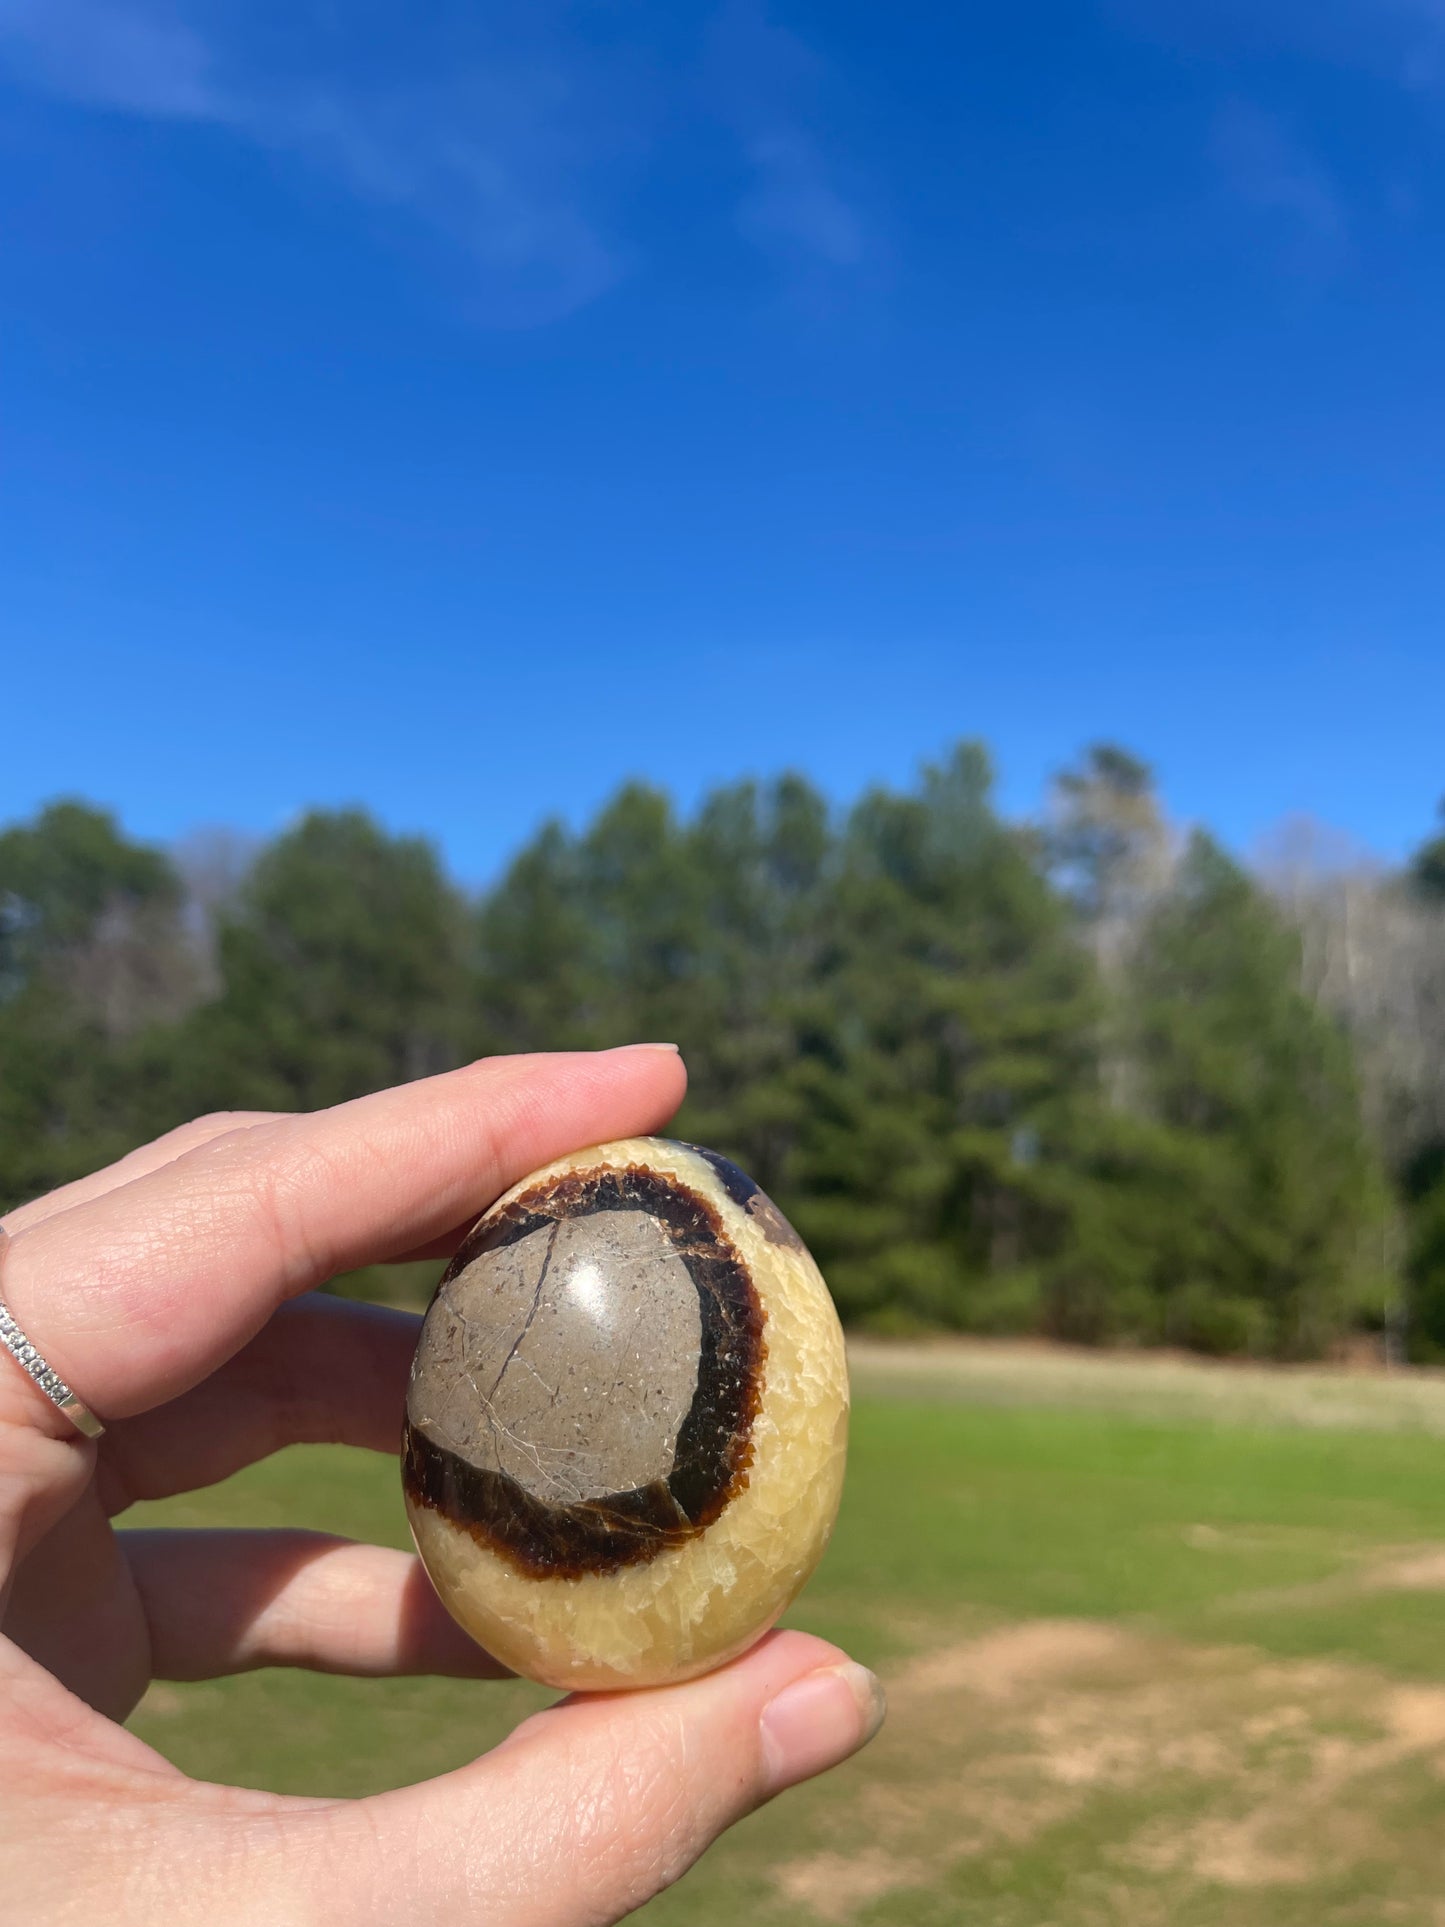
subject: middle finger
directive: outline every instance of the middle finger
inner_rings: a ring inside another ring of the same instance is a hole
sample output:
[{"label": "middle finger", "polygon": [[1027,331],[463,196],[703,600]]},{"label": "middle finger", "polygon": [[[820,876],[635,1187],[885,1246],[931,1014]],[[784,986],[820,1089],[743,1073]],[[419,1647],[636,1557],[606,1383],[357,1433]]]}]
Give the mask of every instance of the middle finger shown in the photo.
[{"label": "middle finger", "polygon": [[166,1404],[113,1425],[101,1440],[97,1470],[101,1498],[112,1517],[138,1500],[158,1499],[211,1485],[291,1444],[338,1443],[394,1454],[399,1448],[407,1377],[421,1322],[419,1315],[339,1299],[312,1292],[280,1308],[253,1339],[203,1383]]}]

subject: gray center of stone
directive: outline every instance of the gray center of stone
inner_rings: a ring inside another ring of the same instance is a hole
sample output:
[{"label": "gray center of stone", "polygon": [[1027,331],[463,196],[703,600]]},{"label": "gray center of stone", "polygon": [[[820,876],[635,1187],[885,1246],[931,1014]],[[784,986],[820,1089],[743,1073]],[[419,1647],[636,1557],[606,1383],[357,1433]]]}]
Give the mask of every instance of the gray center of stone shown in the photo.
[{"label": "gray center of stone", "polygon": [[644,1211],[602,1211],[554,1222],[500,1249],[482,1254],[446,1286],[426,1323],[408,1394],[409,1418],[439,1444],[483,1470],[504,1473],[544,1503],[563,1506],[640,1488],[670,1476],[679,1430],[694,1400],[701,1352],[701,1320],[696,1287],[664,1228]]}]

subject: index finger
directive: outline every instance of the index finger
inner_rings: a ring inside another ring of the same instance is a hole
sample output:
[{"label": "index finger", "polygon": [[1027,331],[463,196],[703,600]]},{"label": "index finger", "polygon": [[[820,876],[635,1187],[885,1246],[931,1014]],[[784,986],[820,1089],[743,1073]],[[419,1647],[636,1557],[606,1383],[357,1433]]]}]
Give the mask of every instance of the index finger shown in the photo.
[{"label": "index finger", "polygon": [[672,1047],[643,1045],[614,1051],[497,1058],[316,1113],[254,1123],[197,1147],[158,1170],[20,1231],[9,1244],[4,1295],[19,1324],[58,1373],[104,1418],[120,1418],[175,1396],[207,1375],[255,1334],[282,1301],[344,1270],[412,1250],[467,1220],[530,1169],[586,1144],[655,1130],[670,1117],[684,1094],[685,1072]]}]

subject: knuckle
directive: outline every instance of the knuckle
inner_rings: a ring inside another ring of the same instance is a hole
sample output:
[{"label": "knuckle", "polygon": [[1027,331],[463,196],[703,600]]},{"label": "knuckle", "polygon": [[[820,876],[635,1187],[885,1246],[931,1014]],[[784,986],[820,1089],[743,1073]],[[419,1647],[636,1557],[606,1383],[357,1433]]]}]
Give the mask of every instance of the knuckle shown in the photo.
[{"label": "knuckle", "polygon": [[156,1140],[151,1149],[169,1152],[177,1159],[215,1149],[263,1124],[272,1122],[275,1114],[257,1111],[216,1109],[175,1127]]},{"label": "knuckle", "polygon": [[171,1140],[206,1141],[266,1120],[266,1113],[237,1110],[220,1109],[208,1112],[168,1134]]}]

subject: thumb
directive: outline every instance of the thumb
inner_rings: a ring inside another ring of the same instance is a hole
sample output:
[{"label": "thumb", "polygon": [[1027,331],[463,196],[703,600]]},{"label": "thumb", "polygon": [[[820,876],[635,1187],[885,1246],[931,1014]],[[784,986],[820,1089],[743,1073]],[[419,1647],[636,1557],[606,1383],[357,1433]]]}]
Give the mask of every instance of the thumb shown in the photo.
[{"label": "thumb", "polygon": [[[878,1681],[836,1648],[806,1634],[773,1634],[729,1667],[678,1687],[572,1699],[527,1720],[499,1748],[468,1767],[428,1783],[330,1811],[339,1837],[328,1843],[327,1895],[349,1927],[428,1927],[484,1919],[493,1927],[603,1927],[622,1918],[677,1879],[723,1830],[779,1791],[842,1761],[873,1737],[883,1717]],[[315,1815],[295,1816],[314,1842]]]}]

